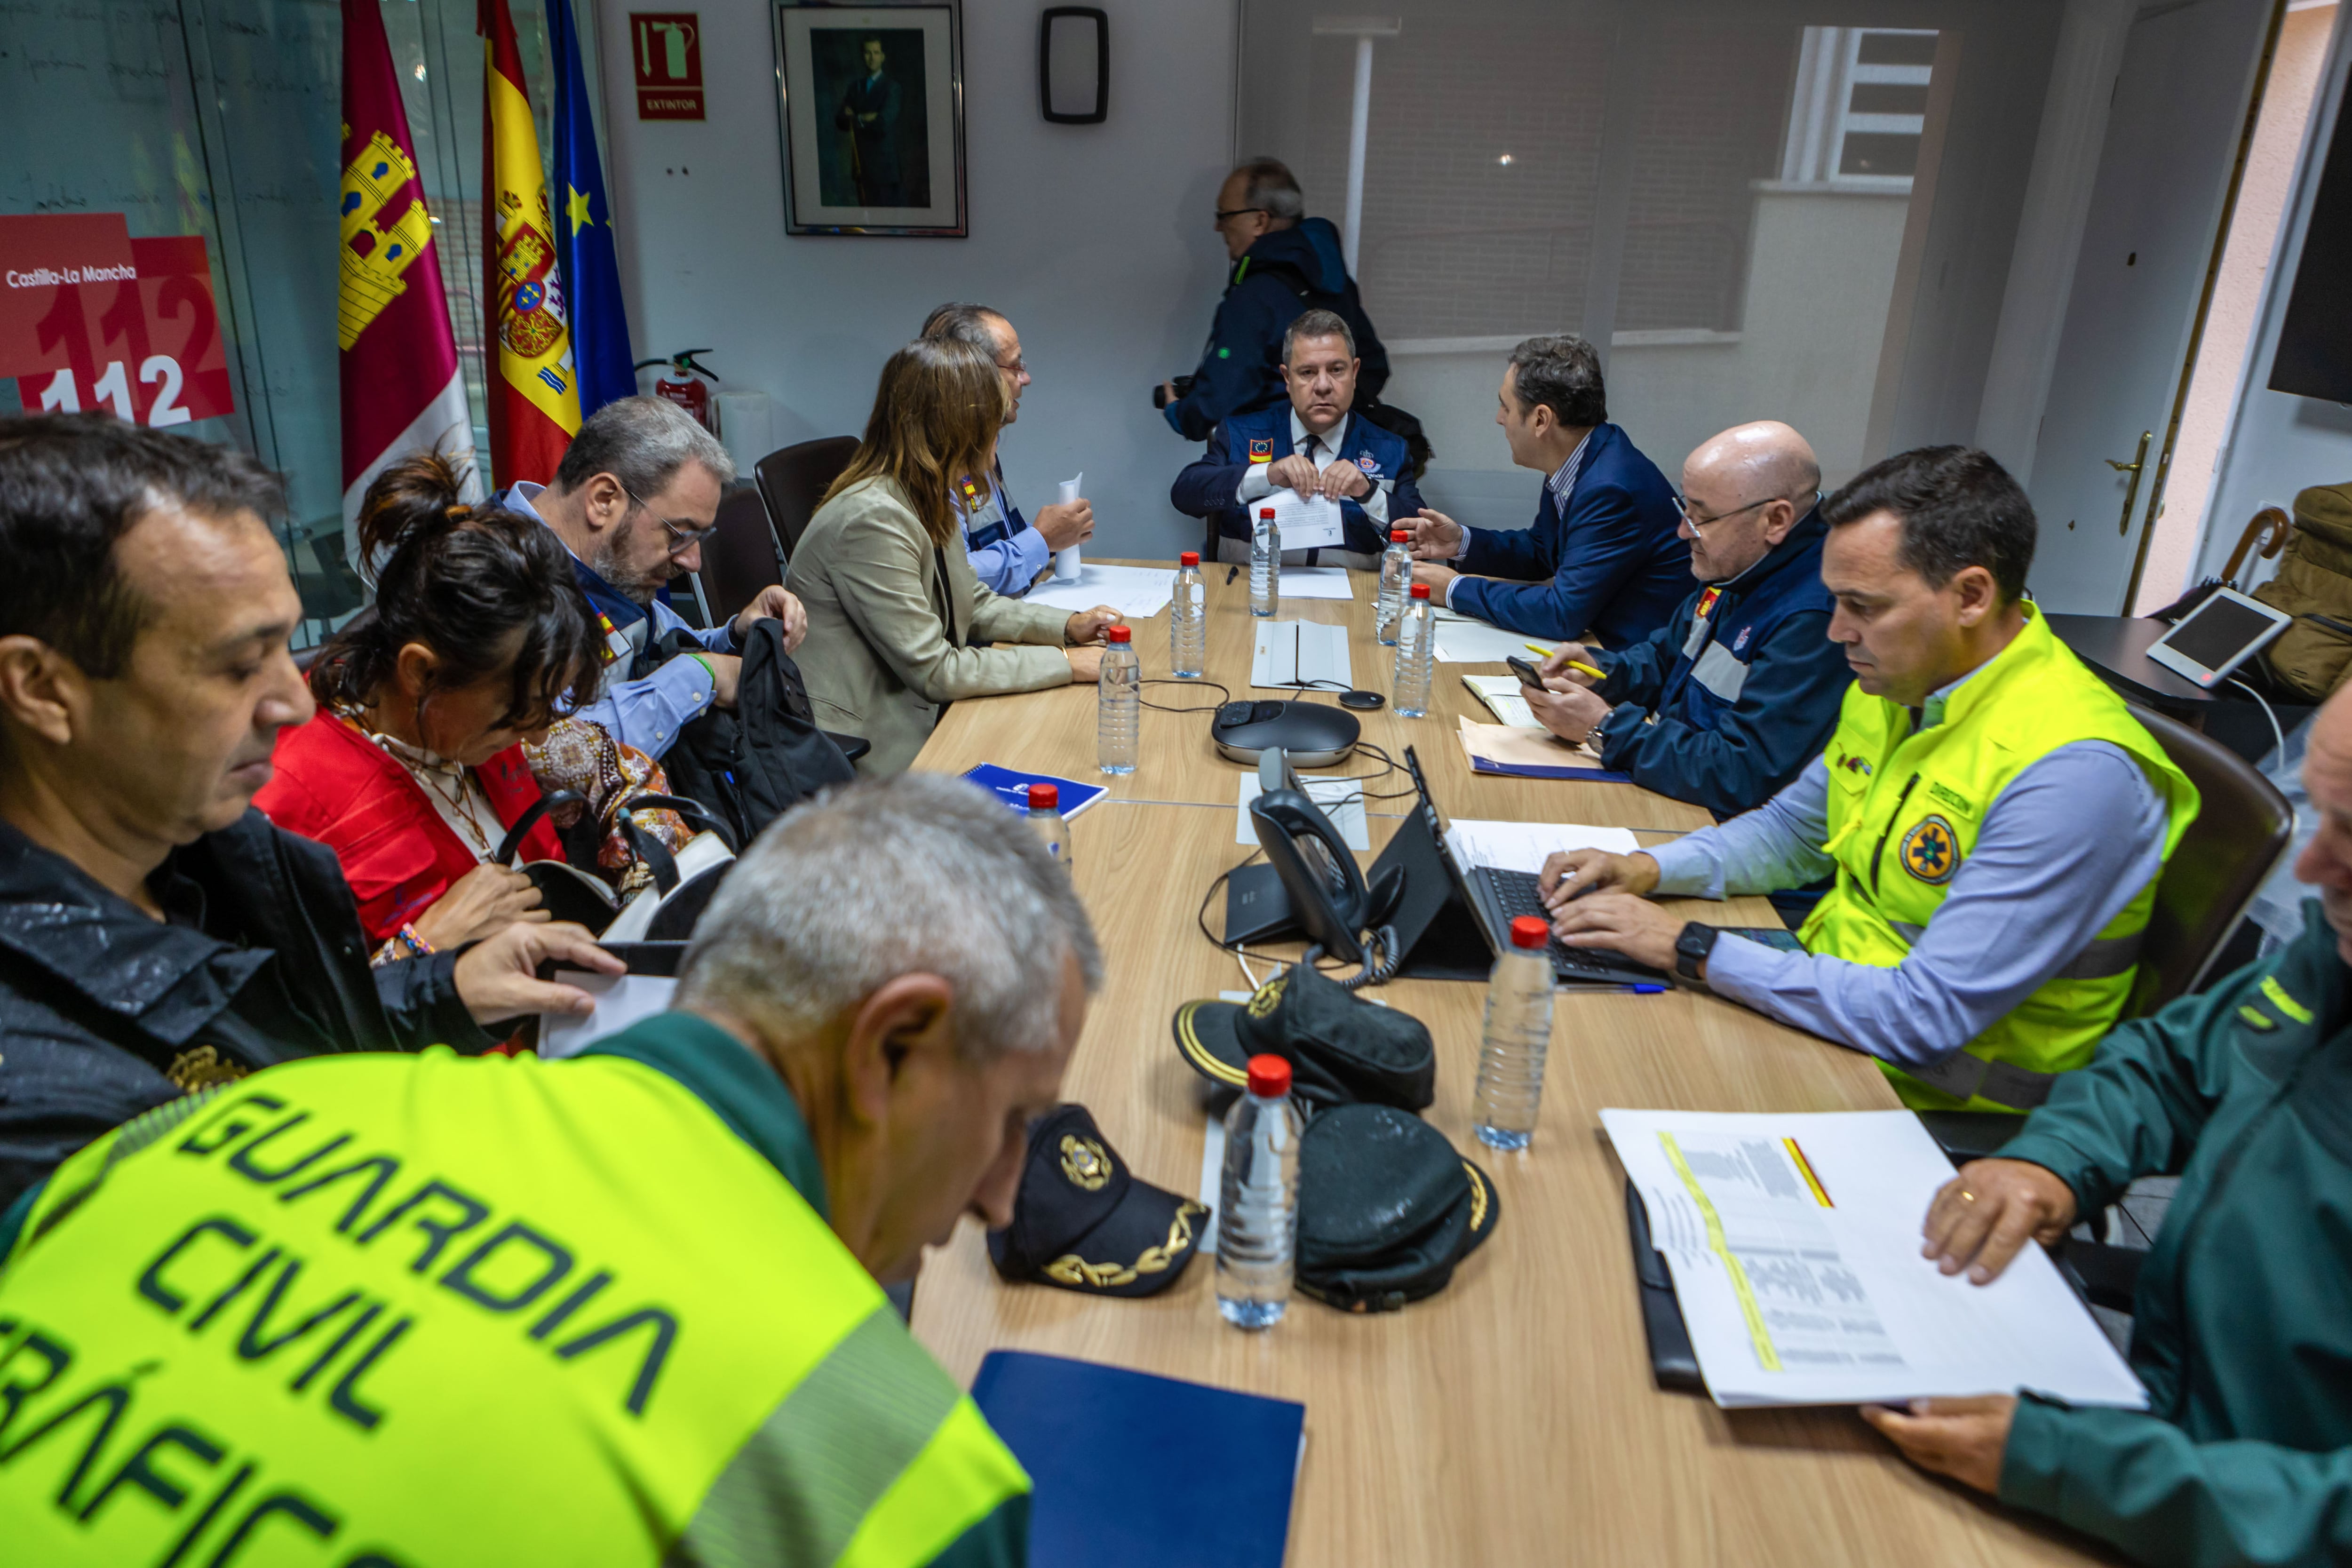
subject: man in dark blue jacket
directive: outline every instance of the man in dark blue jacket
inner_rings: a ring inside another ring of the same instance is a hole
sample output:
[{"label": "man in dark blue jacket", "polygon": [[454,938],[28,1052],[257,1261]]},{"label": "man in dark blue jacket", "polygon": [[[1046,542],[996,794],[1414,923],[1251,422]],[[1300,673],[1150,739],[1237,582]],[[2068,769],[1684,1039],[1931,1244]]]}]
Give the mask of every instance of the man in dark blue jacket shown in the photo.
[{"label": "man in dark blue jacket", "polygon": [[1171,502],[1181,512],[1216,520],[1215,559],[1244,563],[1249,560],[1253,511],[1277,490],[1290,489],[1304,499],[1318,494],[1339,503],[1345,539],[1344,547],[1284,550],[1287,564],[1339,564],[1376,572],[1391,527],[1419,516],[1422,507],[1403,439],[1352,413],[1360,367],[1350,329],[1336,313],[1315,309],[1297,316],[1284,335],[1282,370],[1288,403],[1252,413],[1228,416],[1213,433],[1205,454],[1184,469],[1171,488]]},{"label": "man in dark blue jacket", "polygon": [[[1754,808],[1789,784],[1826,742],[1853,676],[1843,648],[1827,636],[1833,603],[1819,574],[1825,526],[1818,514],[1820,468],[1809,444],[1786,424],[1760,422],[1728,429],[1696,449],[1684,465],[1683,536],[1691,545],[1691,572],[1700,584],[1669,622],[1643,640],[1612,651],[1564,644],[1543,665],[1549,690],[1525,694],[1545,727],[1570,742],[1591,741],[1606,765],[1646,787],[1728,817]],[[1580,664],[1600,669],[1599,680],[1577,668]]]},{"label": "man in dark blue jacket", "polygon": [[1205,440],[1220,420],[1276,404],[1283,398],[1282,346],[1285,331],[1295,318],[1311,308],[1329,309],[1347,321],[1362,363],[1359,391],[1368,405],[1376,401],[1389,376],[1388,356],[1362,308],[1355,282],[1347,273],[1337,229],[1326,219],[1303,217],[1303,196],[1292,173],[1277,160],[1260,157],[1235,168],[1221,187],[1214,223],[1234,263],[1202,360],[1181,397],[1173,382],[1161,386],[1162,412],[1171,427],[1190,440]]},{"label": "man in dark blue jacket", "polygon": [[1689,551],[1680,537],[1675,494],[1656,467],[1607,418],[1605,389],[1597,354],[1581,337],[1564,335],[1528,339],[1513,351],[1501,384],[1497,416],[1517,465],[1549,475],[1534,525],[1524,531],[1471,529],[1425,507],[1415,531],[1416,574],[1448,608],[1533,637],[1558,639],[1592,636],[1612,647],[1641,641],[1667,621],[1688,590]]}]

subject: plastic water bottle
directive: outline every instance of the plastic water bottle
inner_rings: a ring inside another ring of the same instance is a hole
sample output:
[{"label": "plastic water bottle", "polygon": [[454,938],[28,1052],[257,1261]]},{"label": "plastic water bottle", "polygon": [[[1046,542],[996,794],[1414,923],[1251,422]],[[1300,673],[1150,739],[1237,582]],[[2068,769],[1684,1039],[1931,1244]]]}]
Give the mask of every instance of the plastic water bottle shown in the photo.
[{"label": "plastic water bottle", "polygon": [[1204,669],[1206,636],[1204,591],[1199,552],[1186,552],[1180,556],[1180,567],[1176,576],[1170,622],[1171,673],[1180,679],[1200,679]]},{"label": "plastic water bottle", "polygon": [[1291,1068],[1280,1056],[1260,1055],[1248,1059],[1246,1090],[1228,1112],[1218,1227],[1215,1288],[1220,1312],[1228,1322],[1245,1329],[1263,1329],[1281,1321],[1293,1287],[1301,1114],[1290,1099]]},{"label": "plastic water bottle", "polygon": [[1072,870],[1071,839],[1066,821],[1058,810],[1058,788],[1056,784],[1039,783],[1027,785],[1027,817],[1045,845],[1049,855],[1066,872]]},{"label": "plastic water bottle", "polygon": [[1098,763],[1102,772],[1112,774],[1133,773],[1138,763],[1140,674],[1139,659],[1132,647],[1132,628],[1120,624],[1106,629],[1107,645],[1099,664],[1098,690]]},{"label": "plastic water bottle", "polygon": [[1398,624],[1397,650],[1393,676],[1392,708],[1399,716],[1410,718],[1426,717],[1432,696],[1434,664],[1434,623],[1428,584],[1411,584],[1409,599]]},{"label": "plastic water bottle", "polygon": [[1376,609],[1376,637],[1381,645],[1392,646],[1398,642],[1398,624],[1403,613],[1412,577],[1411,531],[1394,528],[1390,534],[1391,542],[1381,556],[1380,584]]},{"label": "plastic water bottle", "polygon": [[1486,996],[1480,1061],[1474,1096],[1474,1127],[1479,1141],[1503,1152],[1526,1149],[1537,1124],[1550,1034],[1555,981],[1548,950],[1549,926],[1538,916],[1518,916],[1510,923],[1510,946],[1496,959]]},{"label": "plastic water bottle", "polygon": [[1267,617],[1275,616],[1278,610],[1281,545],[1275,508],[1261,508],[1252,537],[1250,566],[1251,612],[1254,616]]}]

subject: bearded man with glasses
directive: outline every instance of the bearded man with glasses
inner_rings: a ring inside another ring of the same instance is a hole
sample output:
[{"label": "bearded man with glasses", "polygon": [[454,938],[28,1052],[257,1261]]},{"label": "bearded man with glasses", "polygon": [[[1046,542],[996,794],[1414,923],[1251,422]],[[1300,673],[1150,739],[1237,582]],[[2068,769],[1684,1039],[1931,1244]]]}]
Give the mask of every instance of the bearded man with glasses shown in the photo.
[{"label": "bearded man with glasses", "polygon": [[1767,421],[1735,426],[1701,444],[1684,464],[1678,533],[1689,545],[1691,573],[1699,584],[1667,623],[1643,640],[1610,651],[1574,643],[1561,646],[1542,666],[1547,689],[1524,693],[1540,723],[1567,741],[1591,742],[1608,766],[1648,788],[1728,816],[1754,808],[1790,783],[1828,740],[1852,673],[1842,649],[1826,636],[1833,603],[1820,576],[1825,526],[1819,514],[1821,470],[1808,442],[1787,425]]},{"label": "bearded man with glasses", "polygon": [[[519,482],[494,498],[499,504],[539,519],[554,531],[572,555],[579,584],[599,622],[608,658],[604,693],[573,715],[595,723],[620,742],[658,760],[674,744],[682,727],[712,707],[731,708],[736,700],[743,638],[755,620],[771,617],[782,623],[783,648],[792,652],[806,631],[806,614],[797,598],[779,585],[767,586],[730,623],[713,628],[694,628],[657,596],[664,585],[701,567],[701,546],[715,531],[719,502],[736,472],[733,461],[719,440],[677,405],[647,395],[609,403],[587,419],[567,449],[551,486]],[[702,648],[656,665],[654,648],[674,630],[685,630]]]}]

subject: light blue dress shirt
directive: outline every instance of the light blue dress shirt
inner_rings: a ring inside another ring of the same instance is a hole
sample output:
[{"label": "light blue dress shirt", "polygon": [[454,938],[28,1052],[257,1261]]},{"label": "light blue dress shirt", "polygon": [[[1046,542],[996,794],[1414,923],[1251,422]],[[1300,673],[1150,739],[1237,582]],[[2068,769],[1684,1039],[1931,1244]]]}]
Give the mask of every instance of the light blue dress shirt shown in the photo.
[{"label": "light blue dress shirt", "polygon": [[[599,699],[572,710],[571,715],[599,724],[614,739],[659,760],[674,743],[681,727],[708,710],[716,694],[710,671],[695,658],[681,657],[662,664],[639,679],[607,679]],[[695,628],[657,598],[645,606],[648,617],[624,630],[637,649],[677,630],[683,630],[709,652],[733,655],[739,651],[733,640],[731,621],[714,629]],[[503,492],[503,504],[545,522],[531,502],[546,487],[523,481]]]},{"label": "light blue dress shirt", "polygon": [[[1946,897],[1903,962],[1890,968],[1774,948],[1730,934],[1717,940],[1706,967],[1708,988],[1778,1019],[1903,1067],[1935,1066],[1974,1038],[2074,960],[2161,870],[2168,818],[2165,799],[2129,754],[2108,742],[2084,741],[2059,747],[2021,772],[1990,806],[1972,850],[1953,874]],[[1661,868],[1658,894],[1720,898],[1799,888],[1831,873],[1834,863],[1821,848],[1827,837],[1827,770],[1817,756],[1794,783],[1754,811],[1646,850]],[[1929,698],[1922,727],[1938,722],[1955,683]]]},{"label": "light blue dress shirt", "polygon": [[1000,469],[991,475],[990,486],[998,521],[976,526],[964,507],[964,498],[951,488],[950,499],[962,521],[969,559],[980,582],[1000,595],[1017,598],[1025,595],[1050,563],[1052,552],[1043,534],[1026,523],[1017,531],[1008,531],[988,542],[974,547],[971,542],[975,533],[990,533],[1007,528],[1013,513]]}]

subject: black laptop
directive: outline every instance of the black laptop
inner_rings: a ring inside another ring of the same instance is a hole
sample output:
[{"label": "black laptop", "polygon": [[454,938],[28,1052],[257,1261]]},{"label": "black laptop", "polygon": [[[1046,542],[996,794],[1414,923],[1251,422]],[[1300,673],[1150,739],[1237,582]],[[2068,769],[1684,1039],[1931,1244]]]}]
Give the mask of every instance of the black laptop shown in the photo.
[{"label": "black laptop", "polygon": [[[1507,945],[1510,921],[1518,915],[1535,915],[1549,924],[1552,917],[1540,901],[1537,875],[1491,867],[1461,867],[1445,838],[1444,819],[1435,805],[1412,747],[1406,748],[1405,762],[1423,813],[1463,903],[1472,912],[1491,952],[1498,953]],[[1657,984],[1673,983],[1664,972],[1643,965],[1613,950],[1565,946],[1555,938],[1547,944],[1556,980],[1562,984],[1584,985]]]}]

